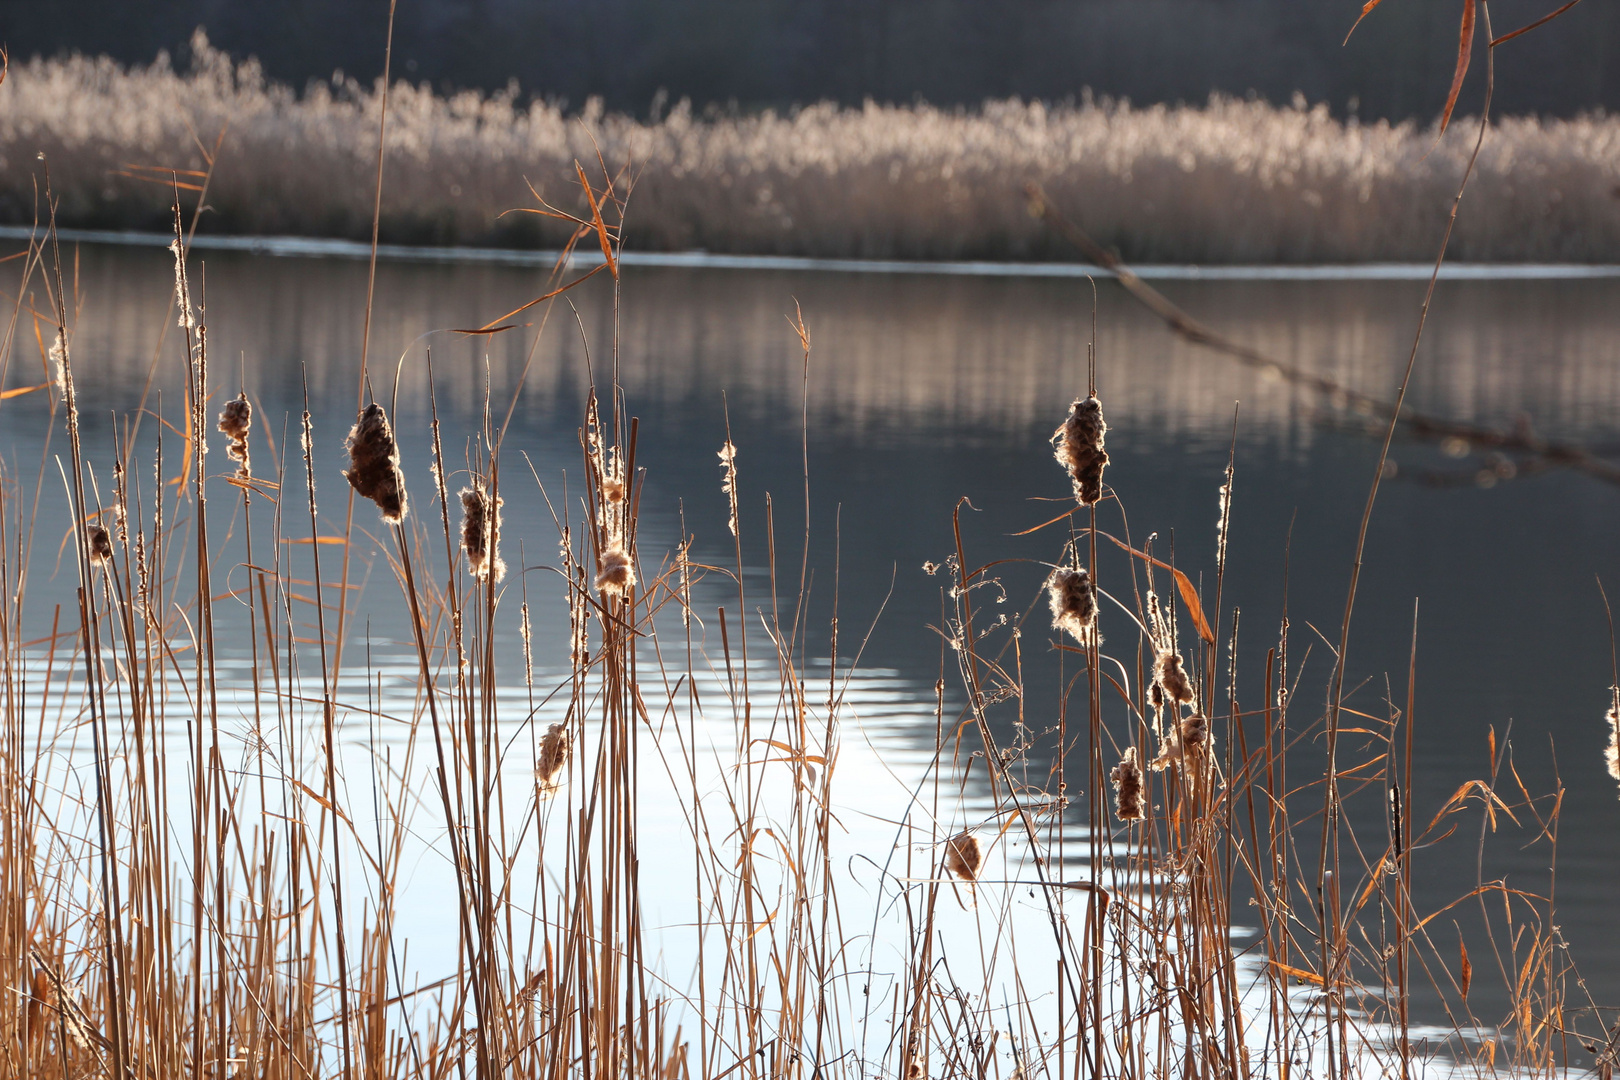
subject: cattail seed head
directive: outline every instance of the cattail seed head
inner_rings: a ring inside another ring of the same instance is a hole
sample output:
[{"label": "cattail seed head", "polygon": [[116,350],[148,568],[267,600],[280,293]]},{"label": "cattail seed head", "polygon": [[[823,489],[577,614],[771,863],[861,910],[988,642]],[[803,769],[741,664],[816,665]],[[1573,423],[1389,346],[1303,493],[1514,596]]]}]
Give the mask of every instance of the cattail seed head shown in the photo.
[{"label": "cattail seed head", "polygon": [[984,858],[981,843],[971,831],[965,830],[946,841],[945,862],[947,870],[966,882],[973,882],[977,880]]},{"label": "cattail seed head", "polygon": [[1606,753],[1606,760],[1608,771],[1613,778],[1620,782],[1620,686],[1612,691],[1614,699],[1613,704],[1606,714],[1606,719],[1610,727],[1610,737]]},{"label": "cattail seed head", "polygon": [[1107,428],[1100,403],[1095,397],[1076,398],[1072,404],[1068,419],[1053,433],[1054,457],[1070,474],[1076,499],[1081,506],[1092,506],[1100,500],[1103,469],[1110,461],[1104,445]]},{"label": "cattail seed head", "polygon": [[252,419],[252,408],[244,393],[226,403],[218,420],[218,429],[228,437],[227,456],[238,463],[240,475],[249,475],[251,471],[248,440]]},{"label": "cattail seed head", "polygon": [[550,725],[540,745],[536,768],[536,780],[540,798],[548,799],[555,795],[562,785],[566,766],[572,745],[572,737],[566,725],[559,723]]},{"label": "cattail seed head", "polygon": [[105,527],[98,525],[93,525],[88,528],[87,536],[91,561],[93,565],[101,566],[107,564],[113,556],[113,549],[110,534]]},{"label": "cattail seed head", "polygon": [[1121,762],[1110,772],[1110,779],[1116,793],[1116,815],[1122,821],[1138,821],[1144,819],[1143,788],[1143,774],[1136,747],[1132,746],[1127,748]]},{"label": "cattail seed head", "polygon": [[608,596],[624,596],[635,584],[636,579],[629,553],[621,546],[616,544],[603,551],[599,559],[598,572],[595,581],[598,592]]},{"label": "cattail seed head", "polygon": [[407,513],[407,498],[397,445],[386,412],[380,404],[373,402],[362,411],[347,438],[351,467],[343,473],[357,493],[376,504],[384,520],[391,524],[399,524]]},{"label": "cattail seed head", "polygon": [[1162,691],[1165,699],[1180,704],[1191,704],[1194,700],[1194,692],[1190,681],[1182,665],[1182,659],[1179,654],[1167,650],[1159,653],[1155,663],[1155,683]]},{"label": "cattail seed head", "polygon": [[66,344],[59,331],[49,349],[50,366],[52,378],[60,392],[65,395],[68,389],[67,356]]},{"label": "cattail seed head", "polygon": [[1182,718],[1179,723],[1179,734],[1184,756],[1191,757],[1202,753],[1206,747],[1209,739],[1208,719],[1200,714],[1194,713]]},{"label": "cattail seed head", "polygon": [[1089,646],[1095,638],[1097,610],[1094,584],[1087,570],[1060,568],[1053,571],[1047,581],[1048,596],[1054,629],[1067,632],[1083,646]]},{"label": "cattail seed head", "polygon": [[480,581],[487,580],[492,574],[497,582],[504,578],[506,567],[498,554],[498,538],[500,523],[500,509],[505,500],[491,498],[482,483],[475,483],[472,487],[462,490],[460,494],[464,515],[462,526],[462,545],[471,573]]},{"label": "cattail seed head", "polygon": [[718,453],[723,473],[722,491],[728,498],[729,509],[728,528],[735,538],[738,534],[739,525],[737,477],[737,449],[728,438]]}]

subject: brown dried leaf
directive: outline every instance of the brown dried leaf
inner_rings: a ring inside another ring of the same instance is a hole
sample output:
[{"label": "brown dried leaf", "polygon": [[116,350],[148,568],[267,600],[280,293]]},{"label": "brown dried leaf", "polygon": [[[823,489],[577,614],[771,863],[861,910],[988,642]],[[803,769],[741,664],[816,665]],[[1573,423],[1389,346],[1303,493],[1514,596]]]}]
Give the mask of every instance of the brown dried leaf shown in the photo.
[{"label": "brown dried leaf", "polygon": [[1470,63],[1472,46],[1475,30],[1475,23],[1477,0],[1464,0],[1464,9],[1460,25],[1460,33],[1457,63],[1440,124],[1440,134],[1444,133],[1451,117]]}]

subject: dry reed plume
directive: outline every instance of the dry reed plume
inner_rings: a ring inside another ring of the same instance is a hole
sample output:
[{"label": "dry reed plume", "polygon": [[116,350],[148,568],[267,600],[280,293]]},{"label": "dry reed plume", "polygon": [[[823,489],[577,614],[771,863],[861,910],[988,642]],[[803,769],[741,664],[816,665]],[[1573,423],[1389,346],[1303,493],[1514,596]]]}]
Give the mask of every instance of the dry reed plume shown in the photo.
[{"label": "dry reed plume", "polygon": [[[679,103],[656,122],[604,112],[593,102],[576,114],[508,94],[454,93],[399,82],[390,88],[385,242],[561,245],[569,230],[531,217],[500,216],[527,197],[526,178],[551,202],[585,211],[572,163],[602,154],[613,168],[628,164],[636,175],[636,213],[624,238],[636,249],[907,259],[1070,259],[1071,253],[1023,210],[1023,184],[1038,181],[1057,205],[1080,208],[1095,240],[1136,262],[1258,263],[1428,260],[1472,146],[1459,117],[1443,137],[1421,124],[1341,121],[1326,110],[1216,97],[1200,106],[991,101],[974,110],[820,104],[740,116],[701,113]],[[202,149],[226,130],[210,192],[211,228],[235,233],[325,235],[369,240],[379,94],[350,80],[316,84],[303,94],[267,81],[255,63],[235,65],[198,38],[189,74],[162,60],[141,69],[85,57],[17,63],[0,94],[0,218],[32,222],[35,193],[28,165],[43,150],[54,164],[62,225],[168,230],[168,168],[207,170]],[[1459,220],[1450,253],[1463,261],[1620,261],[1620,117],[1594,114],[1566,120],[1501,118],[1477,165],[1472,191],[1492,212]]]}]

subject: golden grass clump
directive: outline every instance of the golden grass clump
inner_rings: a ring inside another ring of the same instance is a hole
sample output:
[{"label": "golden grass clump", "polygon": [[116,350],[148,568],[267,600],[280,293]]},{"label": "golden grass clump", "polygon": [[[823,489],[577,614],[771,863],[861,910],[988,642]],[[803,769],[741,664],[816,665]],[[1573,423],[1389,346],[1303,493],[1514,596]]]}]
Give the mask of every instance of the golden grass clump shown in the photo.
[{"label": "golden grass clump", "polygon": [[1100,403],[1095,396],[1077,399],[1072,403],[1068,419],[1053,433],[1054,457],[1070,475],[1076,500],[1083,506],[1092,506],[1100,500],[1103,469],[1110,461],[1104,445],[1107,428]]},{"label": "golden grass clump", "polygon": [[550,725],[540,744],[535,771],[537,789],[541,799],[549,799],[559,792],[563,784],[565,770],[572,745],[572,736],[564,723],[555,723]]},{"label": "golden grass clump", "polygon": [[379,403],[372,402],[361,412],[347,438],[350,468],[343,473],[357,493],[376,504],[384,520],[391,524],[400,524],[407,512],[407,500],[397,445],[386,411]]},{"label": "golden grass clump", "polygon": [[251,465],[248,439],[252,421],[252,407],[245,394],[239,393],[237,397],[227,402],[221,412],[218,422],[218,430],[225,434],[228,440],[227,457],[238,463],[240,475],[246,476],[251,474]]},{"label": "golden grass clump", "polygon": [[498,541],[500,525],[500,509],[505,500],[497,498],[492,499],[481,482],[459,492],[464,514],[461,531],[461,544],[473,576],[482,582],[492,576],[497,583],[504,578],[506,567],[498,552]]},{"label": "golden grass clump", "polygon": [[1097,611],[1094,584],[1087,569],[1058,568],[1053,571],[1046,582],[1053,629],[1069,633],[1081,646],[1089,646],[1095,639]]},{"label": "golden grass clump", "polygon": [[605,596],[624,597],[636,583],[634,568],[629,554],[621,544],[614,544],[602,552],[599,558],[598,572],[595,581],[598,591]]},{"label": "golden grass clump", "polygon": [[1116,816],[1122,821],[1139,821],[1144,819],[1145,813],[1143,798],[1143,774],[1136,746],[1127,748],[1120,762],[1110,773],[1110,779],[1116,794]]},{"label": "golden grass clump", "polygon": [[965,882],[971,883],[977,880],[984,861],[983,848],[977,836],[969,830],[964,830],[946,840],[945,863],[947,870]]}]

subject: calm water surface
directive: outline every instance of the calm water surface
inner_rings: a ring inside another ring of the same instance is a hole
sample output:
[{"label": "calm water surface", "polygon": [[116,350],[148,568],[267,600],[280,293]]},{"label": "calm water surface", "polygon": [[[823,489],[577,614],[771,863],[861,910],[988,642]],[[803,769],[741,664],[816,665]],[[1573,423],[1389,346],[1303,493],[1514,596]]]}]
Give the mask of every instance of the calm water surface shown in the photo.
[{"label": "calm water surface", "polygon": [[[429,345],[449,458],[462,461],[486,393],[503,409],[522,385],[507,445],[506,558],[535,566],[554,558],[556,529],[517,452],[526,452],[555,503],[579,475],[578,419],[589,363],[602,383],[616,362],[629,411],[640,419],[638,463],[647,469],[642,555],[674,549],[684,519],[700,562],[730,561],[716,453],[729,428],[739,454],[746,561],[763,575],[768,492],[782,560],[796,586],[803,526],[800,406],[808,408],[813,626],[825,628],[836,593],[844,657],[868,631],[859,670],[892,722],[896,756],[933,746],[933,687],[941,669],[939,581],[920,569],[953,551],[952,510],[960,498],[969,559],[1054,560],[1062,540],[1052,533],[1012,536],[1057,514],[1067,486],[1045,443],[1084,381],[1090,287],[1064,280],[627,268],[615,356],[611,292],[603,275],[553,310],[536,347],[540,308],[513,319],[530,325],[490,339],[426,333],[487,323],[541,292],[542,274],[524,268],[386,263],[379,267],[371,355],[373,386],[386,401],[398,365],[397,416],[409,475],[426,478]],[[1348,661],[1355,709],[1387,716],[1390,695],[1402,705],[1416,610],[1416,814],[1423,822],[1466,780],[1487,774],[1487,732],[1511,743],[1518,772],[1533,793],[1566,787],[1557,855],[1558,925],[1595,998],[1620,1003],[1620,936],[1613,932],[1614,897],[1620,894],[1620,801],[1601,761],[1611,652],[1597,581],[1620,594],[1620,488],[1563,471],[1480,486],[1482,459],[1401,441],[1373,520]],[[1236,480],[1223,627],[1242,608],[1237,695],[1246,708],[1260,705],[1266,651],[1275,645],[1286,599],[1297,682],[1294,721],[1303,728],[1319,715],[1345,595],[1354,537],[1378,451],[1364,418],[1176,340],[1110,283],[1100,285],[1098,386],[1109,420],[1110,480],[1124,509],[1105,508],[1102,527],[1155,543],[1212,593],[1217,492],[1235,435]],[[1437,297],[1411,391],[1416,408],[1461,420],[1534,429],[1612,449],[1620,444],[1620,282],[1445,282]],[[278,451],[293,436],[307,378],[327,500],[339,506],[339,454],[357,391],[367,271],[363,263],[211,253],[202,270],[215,375],[257,397]],[[1421,282],[1166,282],[1171,298],[1238,339],[1369,394],[1393,396],[1415,328]],[[180,376],[167,253],[85,247],[78,256],[76,353],[91,457],[105,465],[113,415],[131,411],[155,370],[150,408],[178,415]],[[1481,872],[1478,816],[1467,816],[1462,832],[1418,862],[1419,909],[1436,908],[1482,878],[1543,892],[1550,849],[1511,829],[1486,838]],[[1049,753],[1058,675],[1045,624],[1036,617],[1023,638],[1035,761]],[[48,428],[41,394],[0,403],[0,452],[11,475],[36,476]],[[551,597],[536,598],[539,661],[565,667],[567,630]],[[1014,615],[1035,602],[1044,569],[1015,561],[1000,573]],[[377,649],[398,594],[379,561],[366,595]],[[6,386],[36,383],[39,359],[26,318]],[[784,318],[799,302],[814,342],[806,402],[798,342]],[[1362,795],[1363,848],[1383,849],[1377,794]],[[1128,598],[1127,563],[1109,556],[1098,566],[1102,587]],[[61,574],[32,598],[42,614],[66,585]],[[1130,643],[1127,622],[1104,611],[1104,634]],[[1436,488],[1434,474],[1466,482]]]}]

